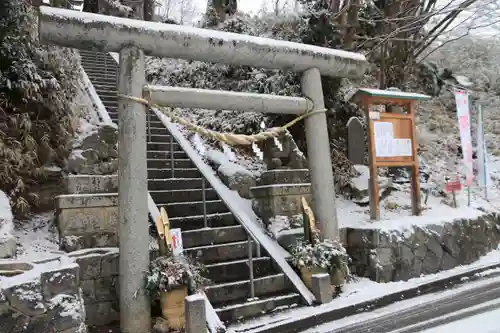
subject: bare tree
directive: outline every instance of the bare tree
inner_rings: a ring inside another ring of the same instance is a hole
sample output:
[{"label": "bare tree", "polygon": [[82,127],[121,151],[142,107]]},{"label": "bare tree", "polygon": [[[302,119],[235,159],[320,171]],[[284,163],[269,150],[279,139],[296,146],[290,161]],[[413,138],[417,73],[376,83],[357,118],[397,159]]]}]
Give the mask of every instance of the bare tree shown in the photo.
[{"label": "bare tree", "polygon": [[[499,19],[497,6],[498,0],[450,0],[444,4],[435,0],[371,0],[363,2],[359,0],[300,0],[311,16],[310,22],[311,30],[316,33],[311,40],[315,44],[323,46],[339,48],[363,52],[373,61],[380,65],[380,87],[385,88],[389,86],[400,86],[412,65],[434,46],[439,38],[454,29],[468,23],[475,18],[481,18],[483,26],[495,24]],[[490,17],[487,23],[485,17]],[[472,29],[468,27],[467,32]]]},{"label": "bare tree", "polygon": [[163,0],[163,4],[160,8],[160,12],[159,13],[161,21],[170,21],[172,20],[180,24],[187,24],[192,22],[194,18],[198,15],[198,8],[193,0]]}]

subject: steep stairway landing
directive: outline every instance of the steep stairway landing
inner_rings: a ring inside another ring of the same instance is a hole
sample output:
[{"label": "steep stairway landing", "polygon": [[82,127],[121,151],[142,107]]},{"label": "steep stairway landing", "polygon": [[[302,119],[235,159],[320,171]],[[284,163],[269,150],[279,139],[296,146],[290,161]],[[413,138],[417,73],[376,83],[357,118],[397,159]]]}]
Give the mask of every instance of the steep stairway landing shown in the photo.
[{"label": "steep stairway landing", "polygon": [[[251,318],[270,311],[299,303],[300,297],[292,289],[284,274],[277,271],[271,258],[264,252],[261,257],[255,258],[257,248],[253,245],[253,261],[255,299],[249,300],[250,292],[248,248],[248,237],[245,231],[208,183],[203,194],[202,175],[181,148],[172,138],[161,121],[149,109],[151,120],[148,130],[150,134],[147,145],[148,189],[158,207],[166,207],[172,227],[182,229],[185,253],[197,258],[207,266],[207,276],[215,283],[207,288],[206,294],[222,321],[233,322],[241,318]],[[83,66],[113,121],[118,123],[118,101],[116,87],[118,69],[114,60],[109,54],[81,51]],[[173,163],[174,168],[173,173],[171,167]]]}]

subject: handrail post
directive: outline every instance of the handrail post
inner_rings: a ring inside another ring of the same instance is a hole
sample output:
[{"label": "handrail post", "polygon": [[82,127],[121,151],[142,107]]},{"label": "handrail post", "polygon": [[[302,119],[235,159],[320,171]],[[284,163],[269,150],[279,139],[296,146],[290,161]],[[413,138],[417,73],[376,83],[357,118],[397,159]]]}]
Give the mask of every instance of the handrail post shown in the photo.
[{"label": "handrail post", "polygon": [[147,108],[147,123],[146,125],[148,133],[148,142],[152,142],[151,133],[151,112],[152,112],[150,108]]},{"label": "handrail post", "polygon": [[175,168],[174,161],[174,142],[173,137],[174,136],[170,135],[170,160],[171,174],[171,178],[174,178],[174,172]]},{"label": "handrail post", "polygon": [[[144,105],[128,99],[122,99],[119,104],[118,152],[119,158],[119,168],[118,173],[119,185],[119,236],[120,242],[119,249],[120,253],[119,262],[119,284],[120,288],[119,297],[121,332],[127,333],[140,332],[149,332],[151,323],[150,310],[150,301],[145,289],[144,278],[149,266],[149,235],[148,228],[143,227],[148,225],[148,205],[146,139],[146,118]],[[145,63],[143,50],[133,46],[123,48],[120,52],[119,93],[126,96],[141,96],[143,87],[145,83]]]},{"label": "handrail post", "polygon": [[105,77],[106,81],[108,77],[107,64],[107,55],[108,54],[104,53],[104,61]]},{"label": "handrail post", "polygon": [[208,228],[207,212],[206,205],[206,184],[205,179],[206,178],[202,177],[202,196],[203,214],[204,224],[204,228]]},{"label": "handrail post", "polygon": [[250,298],[255,298],[254,274],[253,267],[253,250],[252,245],[253,239],[252,239],[249,234],[247,241],[248,241],[248,256],[249,260],[248,264],[249,268],[249,274],[250,294]]}]

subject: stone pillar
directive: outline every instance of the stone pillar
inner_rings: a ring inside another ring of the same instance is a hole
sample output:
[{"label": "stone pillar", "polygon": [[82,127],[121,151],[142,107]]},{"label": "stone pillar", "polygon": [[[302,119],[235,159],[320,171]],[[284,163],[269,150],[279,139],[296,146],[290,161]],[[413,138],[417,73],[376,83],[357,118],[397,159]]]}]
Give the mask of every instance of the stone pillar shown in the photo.
[{"label": "stone pillar", "polygon": [[347,123],[348,135],[348,142],[347,140],[348,148],[348,158],[353,164],[358,165],[364,165],[365,155],[365,142],[364,129],[362,124],[360,120],[356,117],[351,117]]},{"label": "stone pillar", "polygon": [[196,294],[185,297],[185,323],[186,333],[196,333],[205,332],[207,329],[205,307],[205,299],[201,294]]},{"label": "stone pillar", "polygon": [[[118,175],[119,183],[119,220],[120,258],[119,262],[120,276],[120,324],[122,333],[128,333],[149,332],[151,324],[150,311],[150,301],[144,287],[144,275],[148,269],[149,261],[148,205],[146,143],[146,110],[144,105],[131,100],[122,98],[119,102],[119,171]],[[145,67],[144,52],[136,47],[125,47],[120,53],[119,94],[142,97],[142,91],[145,84]]]},{"label": "stone pillar", "polygon": [[[338,222],[336,206],[334,182],[331,159],[330,145],[325,112],[317,112],[317,113],[305,118],[305,124],[306,138],[308,150],[308,162],[311,178],[312,204],[313,211],[319,223],[322,238],[329,239],[335,239],[339,237]],[[323,94],[320,72],[317,68],[313,68],[306,70],[303,74],[301,84],[303,94],[314,102],[314,109],[319,111],[325,108]]]},{"label": "stone pillar", "polygon": [[257,186],[251,188],[251,193],[254,200],[254,208],[268,227],[272,222],[272,218],[279,216],[293,217],[302,214],[301,203],[301,197],[305,197],[309,202],[311,198],[309,178],[309,169],[275,169],[263,173],[257,182]]},{"label": "stone pillar", "polygon": [[312,275],[312,291],[318,304],[323,304],[328,303],[332,301],[332,292],[331,279],[329,274],[325,273],[316,274]]}]

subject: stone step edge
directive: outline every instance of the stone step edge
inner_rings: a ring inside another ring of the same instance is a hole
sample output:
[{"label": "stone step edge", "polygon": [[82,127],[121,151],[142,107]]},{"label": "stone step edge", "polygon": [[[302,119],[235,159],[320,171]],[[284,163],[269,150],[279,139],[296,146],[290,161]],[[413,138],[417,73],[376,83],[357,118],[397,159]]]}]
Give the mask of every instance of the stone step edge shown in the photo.
[{"label": "stone step edge", "polygon": [[[201,250],[208,249],[216,248],[233,246],[240,245],[246,245],[248,242],[248,240],[243,240],[245,241],[239,241],[226,243],[216,244],[206,245],[202,245],[194,247],[184,248],[184,250],[191,251],[197,251]],[[197,230],[201,230],[199,229],[194,229]],[[223,261],[218,261],[221,262]]]},{"label": "stone step edge", "polygon": [[[175,168],[175,171],[194,171],[194,170],[198,171],[198,168]],[[161,168],[147,168],[148,171],[170,171],[169,169]],[[194,178],[192,177],[186,177],[189,178]]]},{"label": "stone step edge", "polygon": [[[215,284],[205,287],[206,290],[214,289],[218,289],[227,287],[231,287],[240,285],[249,284],[251,280],[247,279],[243,279],[245,280],[239,280],[230,282],[220,283]],[[270,274],[262,277],[254,278],[254,281],[258,281],[271,280],[277,278],[282,278],[286,279],[283,273],[277,273],[275,274]],[[280,290],[276,290],[277,293]]]},{"label": "stone step edge", "polygon": [[[246,329],[246,333],[279,333],[283,332],[292,333],[298,333],[316,326],[361,313],[375,310],[403,300],[407,300],[416,297],[444,290],[452,286],[456,286],[464,284],[471,281],[483,278],[480,273],[493,269],[500,268],[500,263],[495,263],[468,271],[426,282],[421,283],[420,285],[369,300],[339,308],[330,308],[322,309],[318,307],[315,312],[291,319],[288,317],[278,322],[263,326],[261,322],[259,327]],[[500,273],[487,275],[484,279],[494,278],[500,274]]]},{"label": "stone step edge", "polygon": [[[236,230],[238,231],[244,228],[240,225],[230,225],[232,226],[212,227],[202,228],[190,230],[185,230],[185,231],[181,229],[183,239],[190,237],[192,235],[196,236],[197,234],[209,232],[233,232]],[[212,245],[216,245],[229,244],[240,241],[242,240],[233,240],[240,237],[234,237],[228,241],[225,239],[222,241],[215,242],[214,238],[207,241],[212,241]],[[186,246],[185,249],[189,250],[194,247],[207,246],[205,245],[197,245],[192,247]],[[219,236],[220,239],[224,238],[224,236]],[[206,243],[204,242],[197,242],[200,243]]]},{"label": "stone step edge", "polygon": [[[63,194],[55,197],[57,209],[68,209],[86,207],[107,207],[118,206],[118,192],[113,192],[111,193],[85,193]],[[203,204],[203,201],[182,201],[180,202],[174,202],[162,204],[158,204],[158,206],[170,206],[199,204]],[[218,203],[222,200],[205,200],[206,204]],[[186,191],[188,190],[162,190],[162,192],[173,192]],[[201,191],[201,189],[192,189],[189,191]],[[213,191],[213,189],[206,189]]]},{"label": "stone step edge", "polygon": [[[182,189],[164,190],[166,189],[158,190],[148,190],[148,191],[152,196],[152,194],[167,193],[173,193],[190,192],[192,193],[197,192],[201,192],[204,190],[201,188],[191,188],[193,189],[188,188],[186,189]],[[212,188],[207,186],[205,189],[207,191],[214,192],[216,191]],[[156,202],[156,204],[169,204],[167,203],[162,203]]]},{"label": "stone step edge", "polygon": [[[165,206],[167,207],[184,205],[188,204],[189,205],[196,205],[203,204],[203,201],[190,201],[188,202],[175,202],[164,204],[157,204],[157,206],[161,206],[161,207]],[[223,201],[221,200],[205,200],[206,204],[223,203]],[[212,214],[207,214],[207,216],[210,215]],[[225,213],[227,212],[223,212],[221,213]]]},{"label": "stone step edge", "polygon": [[[243,263],[248,263],[248,259],[239,259],[235,260],[232,260],[209,264],[205,264],[204,266],[206,269],[218,267],[222,266],[233,265]],[[262,256],[260,257],[253,257],[252,259],[253,264],[257,261],[271,261],[272,259],[268,256]]]},{"label": "stone step edge", "polygon": [[[169,217],[169,220],[172,221],[184,221],[181,223],[189,223],[189,220],[203,219],[204,216],[202,215],[189,215],[191,216],[179,217]],[[224,212],[222,213],[215,213],[207,214],[207,219],[214,218],[219,216],[223,217],[224,216],[232,216],[232,213],[230,212]]]},{"label": "stone step edge", "polygon": [[[289,299],[292,300],[297,297],[300,298],[300,294],[291,292],[289,293],[284,295],[278,296],[262,297],[258,297],[254,300],[247,300],[246,302],[242,303],[233,304],[216,308],[213,309],[217,312],[220,312],[233,310],[246,307],[262,304],[266,303],[270,301],[281,300],[285,300]],[[289,303],[292,304],[294,303]]]},{"label": "stone step edge", "polygon": [[[70,174],[65,177],[80,180],[84,180],[91,179],[95,178],[104,180],[109,179],[117,178],[118,176],[117,174],[105,175],[96,175],[76,174]],[[176,181],[187,181],[200,180],[203,178],[199,177],[187,177],[185,178],[149,178],[146,180],[151,181],[157,181],[161,182],[163,181],[167,182]],[[165,160],[163,159],[147,159],[150,160]]]}]

